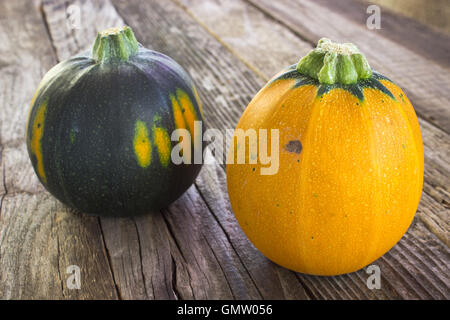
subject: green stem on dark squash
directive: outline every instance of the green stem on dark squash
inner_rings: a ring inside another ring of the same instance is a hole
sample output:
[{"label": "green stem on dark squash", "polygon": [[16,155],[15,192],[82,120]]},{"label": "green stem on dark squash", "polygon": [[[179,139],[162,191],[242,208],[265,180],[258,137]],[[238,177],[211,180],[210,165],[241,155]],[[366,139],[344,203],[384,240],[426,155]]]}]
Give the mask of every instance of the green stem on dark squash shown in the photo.
[{"label": "green stem on dark squash", "polygon": [[127,26],[120,28],[111,28],[98,32],[92,51],[92,58],[98,62],[110,61],[115,59],[123,61],[127,61],[134,54],[138,52],[138,43],[131,28]]},{"label": "green stem on dark squash", "polygon": [[309,52],[306,56],[301,59],[297,65],[297,71],[302,74],[309,76],[324,84],[353,84],[362,79],[366,79],[371,77],[372,71],[367,60],[354,44],[350,43],[339,44],[325,38],[320,39],[316,48]]}]

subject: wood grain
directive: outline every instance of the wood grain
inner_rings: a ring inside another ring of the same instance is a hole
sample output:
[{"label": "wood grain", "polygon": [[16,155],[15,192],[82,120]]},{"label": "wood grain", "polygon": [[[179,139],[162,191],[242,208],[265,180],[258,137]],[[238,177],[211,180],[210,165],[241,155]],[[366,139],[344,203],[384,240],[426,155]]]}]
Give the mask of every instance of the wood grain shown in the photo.
[{"label": "wood grain", "polygon": [[[428,59],[435,61],[448,69],[450,66],[450,51],[448,43],[450,42],[450,36],[441,32],[437,32],[429,27],[413,19],[403,15],[397,14],[382,6],[381,9],[381,29],[372,30],[383,37],[391,40]],[[320,4],[356,23],[364,26],[369,15],[366,13],[367,7],[374,2],[363,0],[341,0],[337,1],[329,0],[315,0],[315,2]],[[431,3],[423,3],[423,6],[434,6],[437,8],[444,6],[444,2],[438,3],[436,0]],[[415,4],[410,2],[410,7]],[[422,8],[415,8],[419,10]]]},{"label": "wood grain", "polygon": [[446,88],[450,87],[450,73],[449,69],[414,52],[390,39],[383,37],[376,32],[372,32],[367,29],[365,24],[358,23],[326,7],[309,0],[290,1],[286,0],[273,1],[267,0],[256,1],[252,0],[247,1],[278,21],[303,39],[315,45],[320,38],[327,37],[337,41],[355,43],[367,57],[372,67],[383,74],[389,75],[398,85],[404,89],[407,95],[412,101],[417,113],[448,133],[450,129],[450,111],[448,107],[450,100],[450,93]]}]

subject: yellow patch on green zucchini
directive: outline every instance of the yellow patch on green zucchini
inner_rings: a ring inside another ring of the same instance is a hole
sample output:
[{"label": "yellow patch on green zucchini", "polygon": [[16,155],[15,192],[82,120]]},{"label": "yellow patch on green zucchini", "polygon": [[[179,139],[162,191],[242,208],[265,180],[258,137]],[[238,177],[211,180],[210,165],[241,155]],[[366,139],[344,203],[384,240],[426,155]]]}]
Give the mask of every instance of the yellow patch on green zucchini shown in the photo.
[{"label": "yellow patch on green zucchini", "polygon": [[174,119],[176,128],[179,129],[187,129],[186,126],[182,111],[177,99],[174,95],[171,94],[169,97],[171,101],[173,112]]},{"label": "yellow patch on green zucchini", "polygon": [[171,154],[171,141],[169,136],[167,132],[164,128],[153,126],[153,141],[157,148],[161,164],[166,167],[169,163],[170,158]]},{"label": "yellow patch on green zucchini", "polygon": [[[178,88],[175,95],[169,95],[172,105],[175,124],[177,129],[187,129],[190,133],[193,138],[192,142],[197,141],[197,135],[201,132],[198,132],[194,129],[195,121],[202,121],[202,117],[199,118],[192,101],[187,93],[181,89]],[[199,106],[200,113],[202,112],[199,97],[194,87],[193,89],[195,98]]]},{"label": "yellow patch on green zucchini", "polygon": [[139,165],[144,168],[149,166],[151,162],[151,158],[152,146],[149,137],[148,129],[146,123],[142,121],[138,120],[135,126],[135,131],[133,143],[134,149],[137,159]]},{"label": "yellow patch on green zucchini", "polygon": [[36,159],[37,164],[36,165],[38,174],[42,181],[46,184],[47,180],[44,168],[43,160],[42,147],[41,142],[44,131],[44,127],[45,119],[47,108],[47,102],[45,102],[39,106],[37,111],[34,117],[31,130],[32,130],[31,135],[32,133],[30,144],[30,148]]},{"label": "yellow patch on green zucchini", "polygon": [[177,89],[176,91],[177,99],[179,102],[185,121],[192,135],[194,132],[194,122],[197,118],[195,110],[191,100],[187,94],[182,90],[181,89]]},{"label": "yellow patch on green zucchini", "polygon": [[193,90],[194,95],[198,105],[200,113],[201,113],[202,119],[204,116],[202,108],[202,104],[198,94],[197,90],[194,85],[192,88]]},{"label": "yellow patch on green zucchini", "polygon": [[[30,121],[30,117],[33,109],[34,103],[35,103],[40,91],[38,87],[33,96],[31,101],[29,111],[28,109],[27,122],[28,124]],[[26,131],[26,136],[28,136],[28,125]]]}]

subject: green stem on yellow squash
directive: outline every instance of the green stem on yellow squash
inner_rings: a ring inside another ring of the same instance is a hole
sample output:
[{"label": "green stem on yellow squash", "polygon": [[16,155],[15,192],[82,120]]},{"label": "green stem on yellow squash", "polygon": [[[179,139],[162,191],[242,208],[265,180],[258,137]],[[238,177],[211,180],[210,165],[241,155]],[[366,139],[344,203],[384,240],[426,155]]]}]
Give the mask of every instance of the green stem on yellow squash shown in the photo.
[{"label": "green stem on yellow squash", "polygon": [[353,84],[362,79],[366,79],[371,77],[372,71],[367,60],[354,44],[350,43],[339,44],[325,38],[320,39],[316,48],[309,52],[306,56],[301,59],[297,65],[297,71],[302,74],[309,76],[324,84]]}]

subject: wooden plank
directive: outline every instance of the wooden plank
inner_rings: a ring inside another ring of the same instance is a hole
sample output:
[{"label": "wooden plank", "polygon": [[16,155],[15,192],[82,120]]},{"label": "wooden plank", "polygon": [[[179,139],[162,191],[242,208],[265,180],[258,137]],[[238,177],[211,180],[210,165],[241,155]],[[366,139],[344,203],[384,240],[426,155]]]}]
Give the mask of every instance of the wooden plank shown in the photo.
[{"label": "wooden plank", "polygon": [[205,1],[190,0],[176,0],[175,2],[183,7],[185,11],[189,14],[215,38],[240,58],[253,70],[264,78],[270,78],[288,65],[295,63],[302,56],[309,52],[312,47],[310,43],[301,39],[285,27],[277,23],[255,8],[244,4],[242,1],[230,0]]},{"label": "wooden plank", "polygon": [[[175,299],[171,284],[172,272],[171,267],[170,252],[165,232],[165,223],[160,221],[161,217],[160,213],[154,213],[146,219],[140,218],[134,219],[118,218],[120,219],[108,218],[101,218],[101,224],[115,279],[120,295],[120,299]],[[157,230],[155,226],[161,227]]]},{"label": "wooden plank", "polygon": [[[113,1],[124,20],[131,25],[140,41],[145,45],[170,55],[188,70],[197,84],[204,104],[204,109],[209,125],[218,128],[232,128],[236,123],[244,107],[265,81],[255,76],[242,60],[238,60],[192,18],[187,17],[181,9],[168,2],[163,5],[155,1],[143,3],[130,1],[126,3]],[[359,274],[333,278],[310,277],[293,273],[302,287],[308,292],[308,297],[331,298],[343,297],[343,288],[353,288],[347,294],[354,298],[375,297],[407,298],[431,295],[436,298],[443,298],[442,289],[448,287],[448,279],[442,279],[442,274],[434,275],[428,265],[423,267],[418,264],[416,269],[402,271],[408,276],[402,278],[395,270],[402,267],[403,261],[387,260],[389,264],[383,269],[392,270],[392,278],[386,276],[386,290],[374,292],[367,289],[363,271]],[[427,231],[420,220],[413,225],[421,228],[412,227],[409,231],[411,238],[416,239],[420,250],[419,256],[421,260],[431,259],[431,254],[427,250],[430,240],[437,249],[435,260],[448,272],[448,249],[441,241]],[[217,217],[223,216],[230,225],[221,224],[236,251],[245,265],[246,259],[251,260],[251,253],[237,251],[243,245],[232,234],[232,230],[239,229],[230,211],[225,211],[219,206],[216,210],[217,191],[201,191],[202,186],[206,185],[204,180],[197,185],[208,205]],[[424,284],[425,288],[417,284],[415,278],[420,274],[427,274],[430,280]],[[214,184],[224,187],[226,182],[213,177],[209,185]],[[398,281],[399,291],[388,284],[392,280]],[[409,255],[412,250],[418,251],[417,247],[404,246]],[[427,289],[437,286],[440,290],[427,292]],[[401,288],[413,288],[418,291],[410,292]],[[280,280],[281,286],[285,289],[284,281]],[[207,167],[202,170],[202,177]],[[448,296],[448,292],[444,292],[444,296]],[[422,228],[426,231],[421,233]]]},{"label": "wooden plank", "polygon": [[[79,52],[91,50],[93,42],[98,32],[112,26],[119,26],[125,24],[109,1],[89,1],[85,0],[73,1],[43,0],[43,11],[49,31],[57,56],[60,61],[66,59]],[[68,14],[67,9],[72,5],[79,10],[79,24],[73,28],[68,27]]]},{"label": "wooden plank", "polygon": [[224,45],[266,81],[288,66],[298,62],[299,58],[307,54],[312,48],[311,43],[300,38],[290,30],[283,25],[278,23],[260,10],[240,0],[219,0],[215,1],[199,0],[175,0],[187,13],[207,30],[210,34]]},{"label": "wooden plank", "polygon": [[[372,30],[383,37],[387,38],[420,55],[427,59],[432,60],[448,69],[450,66],[450,55],[449,48],[450,36],[443,33],[435,31],[429,27],[411,18],[395,13],[381,5],[381,29]],[[340,14],[360,25],[365,25],[369,14],[366,13],[367,7],[374,2],[360,0],[342,0],[338,1],[328,0],[315,0],[322,6],[328,7],[331,10]],[[424,3],[424,5],[431,6],[435,4]]]},{"label": "wooden plank", "polygon": [[384,9],[403,17],[408,17],[415,20],[439,33],[444,33],[450,36],[450,20],[447,19],[450,14],[450,8],[447,0],[434,0],[425,2],[421,0],[393,0],[369,0],[357,0],[368,3],[379,5]]},{"label": "wooden plank", "polygon": [[449,233],[450,231],[449,210],[450,206],[448,202],[441,203],[434,201],[428,193],[423,193],[422,198],[418,210],[416,214],[432,233],[445,243],[447,247],[450,247],[450,237]]},{"label": "wooden plank", "polygon": [[[288,30],[253,6],[248,5],[241,0],[212,2],[205,0],[177,0],[189,14],[201,24],[216,38],[226,45],[246,63],[267,81],[274,74],[298,60],[297,52],[304,54],[312,48],[310,44],[295,36]],[[425,156],[424,191],[429,195],[423,200],[418,212],[424,223],[446,244],[450,246],[448,214],[450,195],[448,179],[450,175],[450,135],[424,120],[419,119],[422,130]],[[278,54],[282,50],[288,50],[290,54],[290,60],[285,60],[289,54]],[[244,45],[249,37],[251,46]],[[286,38],[290,46],[285,46]],[[422,209],[422,207],[431,209]]]},{"label": "wooden plank", "polygon": [[195,299],[261,299],[261,296],[227,239],[223,231],[215,220],[203,200],[193,186],[182,198],[169,208],[165,215],[175,240],[184,260],[184,264],[191,278],[192,294]]},{"label": "wooden plank", "polygon": [[403,88],[413,104],[417,113],[423,118],[430,121],[447,133],[450,131],[450,111],[448,107],[450,100],[450,93],[447,89],[450,85],[450,70],[400,45],[395,42],[367,29],[365,24],[359,24],[328,8],[308,0],[291,1],[287,0],[274,1],[266,0],[257,1],[247,0],[251,4],[259,8],[302,38],[315,45],[320,38],[327,37],[337,41],[355,43],[367,57],[372,67],[383,74],[396,76],[391,78]]},{"label": "wooden plank", "polygon": [[[95,299],[116,299],[117,295],[104,248],[101,232],[97,219],[72,213],[44,191],[37,181],[31,167],[24,145],[25,124],[30,101],[42,75],[57,62],[40,13],[31,1],[5,1],[0,3],[0,40],[2,44],[0,51],[0,99],[2,106],[0,110],[0,138],[2,185],[0,216],[0,297],[14,299],[58,299],[62,298]],[[67,285],[70,274],[65,273],[70,265],[76,265],[81,268],[82,290],[70,290]]]},{"label": "wooden plank", "polygon": [[[47,193],[32,194],[20,193],[13,196],[6,196],[3,201],[0,240],[0,297],[4,299],[116,299],[117,295],[110,271],[97,218],[78,214],[72,211],[57,201]],[[67,267],[76,265],[80,268],[81,282],[81,290],[70,289],[67,284],[71,274]]]}]

